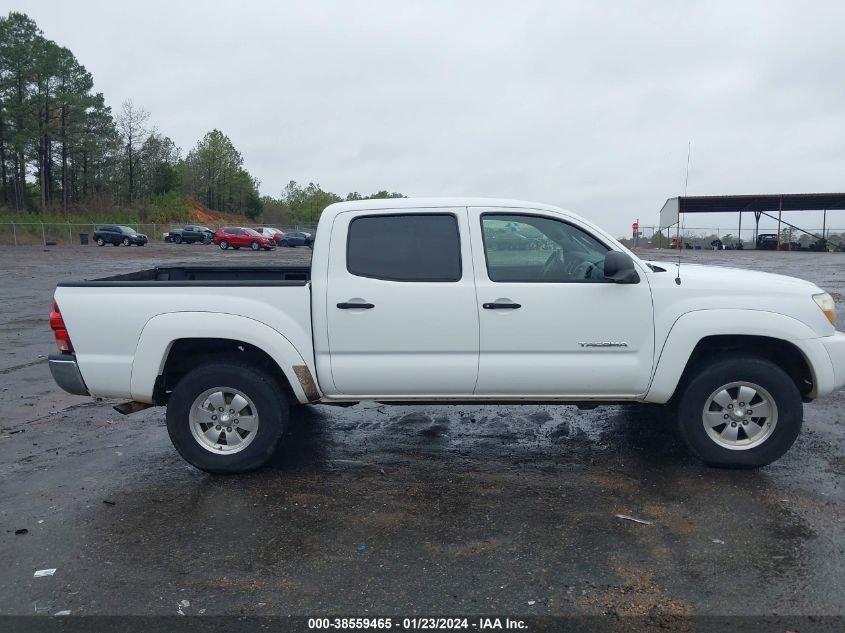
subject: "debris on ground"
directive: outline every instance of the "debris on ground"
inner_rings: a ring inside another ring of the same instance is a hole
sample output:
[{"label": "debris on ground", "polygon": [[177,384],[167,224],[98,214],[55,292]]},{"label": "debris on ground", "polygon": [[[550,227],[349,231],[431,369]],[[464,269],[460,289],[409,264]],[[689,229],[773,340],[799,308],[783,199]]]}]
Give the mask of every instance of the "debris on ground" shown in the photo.
[{"label": "debris on ground", "polygon": [[21,529],[16,529],[14,533],[17,535],[24,535],[28,533],[28,529],[24,528],[19,528]]},{"label": "debris on ground", "polygon": [[357,547],[357,551],[362,552],[363,552],[366,550],[366,546],[365,544],[361,544]]},{"label": "debris on ground", "polygon": [[54,616],[66,616],[71,615],[71,610],[63,610],[55,613]]},{"label": "debris on ground", "polygon": [[719,539],[712,539],[712,542],[715,544],[725,544],[725,542],[723,540]]},{"label": "debris on ground", "polygon": [[116,502],[111,500],[104,499],[103,502],[103,503],[107,505],[112,506],[116,505]]},{"label": "debris on ground", "polygon": [[616,514],[615,516],[621,519],[634,522],[640,524],[647,525],[651,525],[654,523],[651,521],[637,518],[632,516],[620,514]]},{"label": "debris on ground", "polygon": [[33,578],[34,577],[40,577],[53,576],[57,570],[55,567],[51,569],[44,569],[35,571]]}]

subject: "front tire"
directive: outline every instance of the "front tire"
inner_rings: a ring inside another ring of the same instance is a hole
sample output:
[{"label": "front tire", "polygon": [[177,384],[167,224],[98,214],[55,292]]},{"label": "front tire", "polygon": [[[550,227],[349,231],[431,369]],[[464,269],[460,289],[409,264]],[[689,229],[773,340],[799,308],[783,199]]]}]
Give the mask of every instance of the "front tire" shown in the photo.
[{"label": "front tire", "polygon": [[677,422],[680,434],[693,454],[709,465],[730,468],[756,468],[772,463],[787,452],[799,434],[803,420],[803,407],[800,393],[794,382],[784,370],[769,360],[753,357],[730,357],[712,363],[698,370],[682,389],[677,405]]},{"label": "front tire", "polygon": [[261,248],[259,243],[255,241],[253,241],[250,246],[253,251],[257,251]]},{"label": "front tire", "polygon": [[289,404],[281,387],[270,374],[253,365],[237,361],[227,362],[219,360],[201,365],[188,373],[175,386],[167,406],[167,427],[172,443],[182,457],[194,467],[211,473],[226,474],[247,472],[263,466],[272,456],[283,435],[289,419]]},{"label": "front tire", "polygon": [[123,246],[127,246],[126,247],[130,246],[131,243],[129,238],[128,237],[124,237],[122,241]]}]

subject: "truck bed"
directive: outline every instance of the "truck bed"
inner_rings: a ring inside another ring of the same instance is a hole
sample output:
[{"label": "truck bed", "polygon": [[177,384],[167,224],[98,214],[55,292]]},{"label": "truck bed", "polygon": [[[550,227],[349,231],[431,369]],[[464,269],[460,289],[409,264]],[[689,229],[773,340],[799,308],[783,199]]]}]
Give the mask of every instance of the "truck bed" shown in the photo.
[{"label": "truck bed", "polygon": [[96,279],[76,282],[62,282],[57,285],[61,287],[139,287],[150,286],[154,287],[169,286],[305,286],[310,280],[310,266],[169,266],[158,267]]}]

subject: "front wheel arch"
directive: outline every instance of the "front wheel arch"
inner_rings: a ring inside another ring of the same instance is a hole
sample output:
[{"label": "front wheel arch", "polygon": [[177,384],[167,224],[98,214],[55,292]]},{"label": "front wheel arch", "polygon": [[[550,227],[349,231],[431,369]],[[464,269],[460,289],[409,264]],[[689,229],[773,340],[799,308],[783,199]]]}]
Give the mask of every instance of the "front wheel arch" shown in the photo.
[{"label": "front wheel arch", "polygon": [[693,375],[702,367],[713,363],[726,356],[757,358],[770,361],[787,373],[803,398],[810,398],[814,388],[814,378],[809,363],[800,350],[793,344],[782,339],[764,336],[738,335],[716,335],[703,337],[695,346],[686,364],[673,397],[683,389]]}]

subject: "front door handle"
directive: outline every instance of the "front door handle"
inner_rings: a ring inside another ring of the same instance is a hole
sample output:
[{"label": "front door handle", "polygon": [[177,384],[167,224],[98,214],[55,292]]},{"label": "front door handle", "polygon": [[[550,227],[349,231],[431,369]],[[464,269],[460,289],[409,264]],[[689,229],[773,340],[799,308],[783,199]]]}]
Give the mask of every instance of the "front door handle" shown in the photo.
[{"label": "front door handle", "polygon": [[337,309],[371,309],[375,307],[373,303],[357,302],[342,302],[337,304]]},{"label": "front door handle", "polygon": [[493,302],[481,304],[484,309],[517,309],[522,307],[521,304],[509,302]]}]

